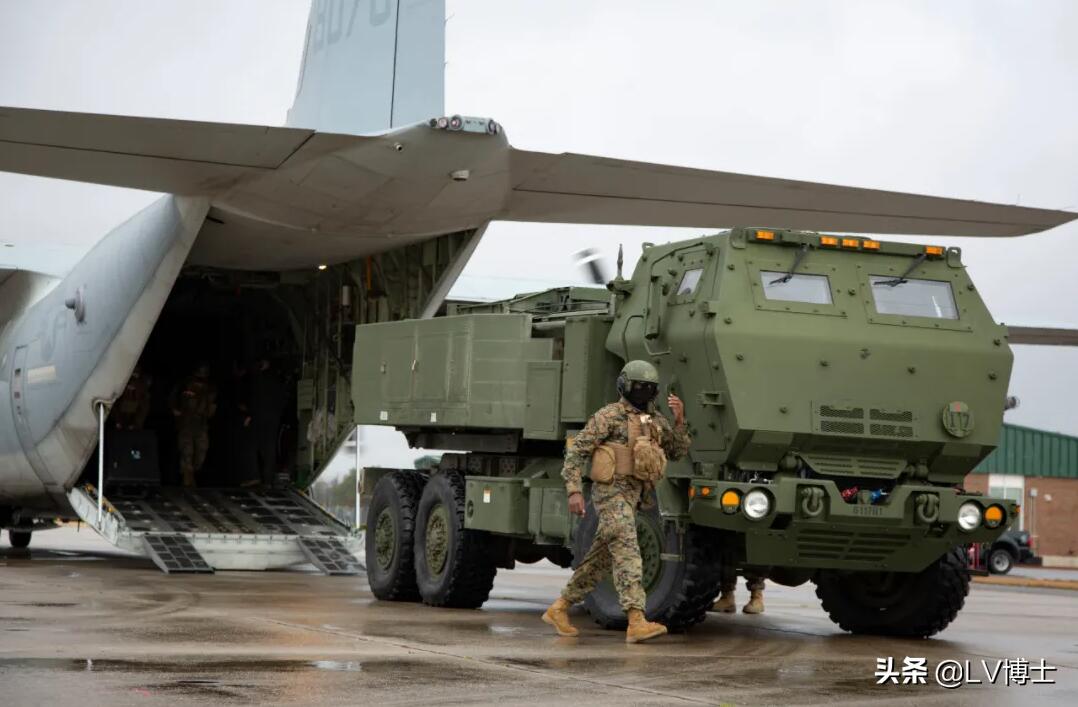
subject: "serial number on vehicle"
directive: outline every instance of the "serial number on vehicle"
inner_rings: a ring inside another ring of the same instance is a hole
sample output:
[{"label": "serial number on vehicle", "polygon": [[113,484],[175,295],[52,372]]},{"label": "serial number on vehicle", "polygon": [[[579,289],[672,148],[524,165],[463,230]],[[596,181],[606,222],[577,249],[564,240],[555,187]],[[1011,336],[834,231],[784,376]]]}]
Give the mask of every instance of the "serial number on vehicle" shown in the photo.
[{"label": "serial number on vehicle", "polygon": [[870,506],[854,506],[852,510],[854,515],[875,516],[881,516],[883,510],[882,508]]}]

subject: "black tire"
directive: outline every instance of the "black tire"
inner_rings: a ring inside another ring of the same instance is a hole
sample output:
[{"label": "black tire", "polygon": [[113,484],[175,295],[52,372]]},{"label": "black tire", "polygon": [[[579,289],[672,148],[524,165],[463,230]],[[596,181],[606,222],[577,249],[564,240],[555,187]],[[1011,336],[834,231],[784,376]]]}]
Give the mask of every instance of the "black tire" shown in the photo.
[{"label": "black tire", "polygon": [[850,633],[927,638],[946,628],[962,608],[969,591],[969,574],[964,550],[959,547],[951,550],[919,573],[888,573],[820,571],[815,580],[817,586],[816,593],[831,620]]},{"label": "black tire", "polygon": [[18,549],[26,549],[30,544],[32,535],[32,531],[28,530],[22,530],[8,529],[8,535],[9,541],[12,547]]},{"label": "black tire", "polygon": [[443,471],[433,475],[424,488],[419,504],[415,537],[414,562],[419,593],[424,603],[436,607],[479,608],[489,596],[497,570],[485,546],[486,533],[465,529],[465,479],[456,471]]},{"label": "black tire", "polygon": [[416,516],[424,480],[420,473],[402,470],[390,473],[380,479],[375,486],[368,509],[368,524],[365,540],[367,578],[373,594],[379,599],[390,601],[419,601],[419,594],[416,579],[413,553]]},{"label": "black tire", "polygon": [[999,548],[992,551],[989,555],[987,565],[990,573],[1004,575],[1010,572],[1015,563],[1015,558],[1011,551],[1005,548]]},{"label": "black tire", "polygon": [[[665,624],[672,631],[683,630],[704,620],[720,589],[721,583],[721,548],[717,531],[692,525],[686,530],[682,546],[674,523],[664,524],[655,503],[649,510],[637,510],[637,527],[644,569],[644,583],[647,594],[645,613],[648,619]],[[628,620],[620,605],[617,593],[608,576],[584,599],[583,606],[601,627],[611,630],[625,630]],[[598,514],[589,499],[585,516],[579,525],[574,540],[574,569],[585,556],[593,541],[598,525]],[[683,558],[681,562],[659,560],[658,554],[680,554]]]}]

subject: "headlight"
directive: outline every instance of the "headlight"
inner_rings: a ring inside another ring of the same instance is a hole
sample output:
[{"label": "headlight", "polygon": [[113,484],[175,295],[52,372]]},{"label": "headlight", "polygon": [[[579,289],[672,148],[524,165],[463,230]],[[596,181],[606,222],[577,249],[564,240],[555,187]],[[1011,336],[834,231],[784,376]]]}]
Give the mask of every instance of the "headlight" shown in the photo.
[{"label": "headlight", "polygon": [[742,504],[743,512],[750,518],[755,520],[765,517],[770,511],[770,500],[767,494],[761,490],[757,489],[749,492],[745,495]]},{"label": "headlight", "polygon": [[973,502],[966,502],[959,509],[957,518],[959,526],[964,530],[971,531],[978,527],[981,523],[982,513],[979,505]]}]

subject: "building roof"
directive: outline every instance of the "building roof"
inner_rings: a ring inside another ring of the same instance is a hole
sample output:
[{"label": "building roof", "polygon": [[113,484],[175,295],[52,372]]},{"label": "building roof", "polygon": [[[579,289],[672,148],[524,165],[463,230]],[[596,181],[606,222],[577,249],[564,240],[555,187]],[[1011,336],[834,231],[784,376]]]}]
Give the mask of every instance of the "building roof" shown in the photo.
[{"label": "building roof", "polygon": [[998,448],[976,467],[973,473],[990,473],[1050,477],[1078,478],[1078,437],[1004,423]]}]

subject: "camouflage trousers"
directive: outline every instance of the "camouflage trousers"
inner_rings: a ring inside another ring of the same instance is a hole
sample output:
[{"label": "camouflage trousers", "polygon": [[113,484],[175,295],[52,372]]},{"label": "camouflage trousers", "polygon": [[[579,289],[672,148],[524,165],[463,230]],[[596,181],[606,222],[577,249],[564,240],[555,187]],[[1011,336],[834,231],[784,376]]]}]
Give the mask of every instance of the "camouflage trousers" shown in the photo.
[{"label": "camouflage trousers", "polygon": [[612,580],[619,597],[619,602],[623,610],[636,609],[645,610],[646,595],[642,585],[642,564],[636,529],[634,506],[619,494],[595,501],[599,519],[595,537],[587,554],[575,570],[568,584],[562,593],[562,597],[571,604],[576,604],[584,599],[608,573],[612,575]]},{"label": "camouflage trousers", "polygon": [[182,424],[178,430],[178,447],[180,462],[180,469],[184,486],[191,487],[195,486],[195,474],[203,466],[208,449],[208,432],[206,424]]},{"label": "camouflage trousers", "polygon": [[[753,574],[745,574],[746,588],[751,592],[764,590],[764,578]],[[721,583],[721,592],[730,592],[734,591],[736,587],[737,577],[736,573],[724,571]]]}]

